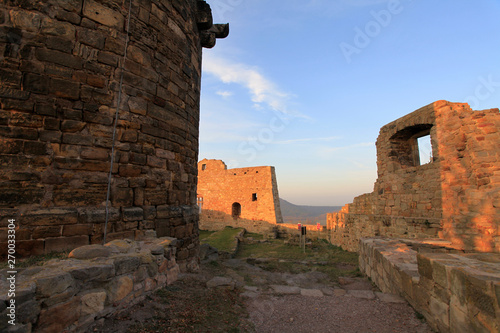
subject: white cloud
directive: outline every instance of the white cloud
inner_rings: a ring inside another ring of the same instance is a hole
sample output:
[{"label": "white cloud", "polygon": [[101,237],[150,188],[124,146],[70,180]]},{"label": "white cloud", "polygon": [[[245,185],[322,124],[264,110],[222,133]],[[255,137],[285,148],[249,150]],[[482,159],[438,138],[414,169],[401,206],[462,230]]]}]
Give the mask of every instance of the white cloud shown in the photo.
[{"label": "white cloud", "polygon": [[248,89],[252,101],[257,108],[265,105],[272,110],[286,115],[295,117],[308,118],[296,111],[288,109],[289,100],[293,95],[283,92],[272,81],[267,78],[255,67],[240,63],[233,63],[225,59],[219,58],[208,53],[204,56],[203,67],[203,71],[213,75],[225,83],[233,83],[241,85]]},{"label": "white cloud", "polygon": [[227,98],[233,95],[233,92],[227,91],[217,91],[216,94],[222,96],[223,98]]}]

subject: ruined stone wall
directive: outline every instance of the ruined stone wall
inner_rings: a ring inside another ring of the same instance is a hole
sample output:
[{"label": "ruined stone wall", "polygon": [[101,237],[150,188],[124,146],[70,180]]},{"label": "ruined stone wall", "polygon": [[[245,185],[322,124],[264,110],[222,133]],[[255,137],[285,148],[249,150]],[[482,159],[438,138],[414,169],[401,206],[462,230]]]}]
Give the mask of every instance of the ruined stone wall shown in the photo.
[{"label": "ruined stone wall", "polygon": [[229,171],[223,161],[217,160],[210,160],[204,159],[198,163],[198,193],[199,203],[203,210],[209,210],[221,212],[227,216],[250,220],[261,220],[274,224],[283,222],[280,209],[278,189],[274,167],[269,166],[229,169]]},{"label": "ruined stone wall", "polygon": [[[66,260],[53,260],[40,266],[17,269],[14,310],[11,312],[12,304],[3,291],[0,300],[1,315],[0,332],[94,332],[101,331],[98,326],[103,323],[104,319],[142,301],[153,292],[176,281],[179,273],[179,267],[175,259],[176,239],[168,237],[158,239],[158,237],[144,239],[138,242],[127,240],[114,240],[104,245],[88,245],[77,248],[71,252]],[[10,290],[7,269],[2,269],[0,273],[0,290]],[[14,321],[15,326],[11,325],[4,318]],[[13,313],[15,318],[8,316]]]},{"label": "ruined stone wall", "polygon": [[[378,236],[412,238],[440,237],[452,241],[455,247],[486,252],[500,252],[499,220],[500,214],[500,150],[498,144],[500,140],[500,115],[498,109],[474,111],[466,104],[438,101],[403,117],[383,127],[377,140],[377,155],[378,177],[373,192],[356,198],[338,213],[327,214],[328,229],[332,230],[332,242],[349,250],[357,252],[360,238]],[[420,165],[418,151],[417,138],[429,133],[432,145],[432,163]]]},{"label": "ruined stone wall", "polygon": [[[5,242],[7,220],[14,217],[20,226],[16,235],[18,255],[39,254],[102,242],[105,217],[104,212],[113,133],[114,116],[121,90],[111,193],[110,222],[108,226],[108,240],[119,238],[133,238],[149,229],[155,229],[159,236],[174,236],[180,239],[178,259],[182,261],[196,256],[198,245],[198,213],[196,205],[196,164],[198,152],[199,107],[202,46],[213,46],[217,34],[207,31],[212,25],[211,10],[203,0],[167,1],[154,0],[132,1],[128,28],[129,0],[58,0],[36,1],[8,0],[0,4],[0,230],[0,242]],[[127,28],[130,39],[126,48]],[[120,87],[120,78],[123,73],[123,83]],[[2,243],[1,250],[8,248]]]},{"label": "ruined stone wall", "polygon": [[360,270],[368,276],[383,292],[400,295],[408,301],[414,309],[425,317],[428,324],[436,331],[457,333],[480,332],[497,333],[500,329],[500,253],[476,253],[466,254],[456,250],[447,248],[452,243],[441,240],[429,240],[421,241],[397,239],[361,239],[360,244]]}]

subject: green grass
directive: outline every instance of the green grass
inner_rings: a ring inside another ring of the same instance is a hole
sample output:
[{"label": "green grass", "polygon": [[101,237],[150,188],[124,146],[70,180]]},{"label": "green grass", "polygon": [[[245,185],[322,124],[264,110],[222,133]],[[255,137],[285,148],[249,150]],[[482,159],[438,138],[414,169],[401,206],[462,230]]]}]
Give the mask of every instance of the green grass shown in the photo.
[{"label": "green grass", "polygon": [[300,273],[316,270],[327,274],[332,281],[337,281],[339,276],[359,276],[360,272],[358,266],[358,254],[342,250],[341,248],[330,244],[324,240],[317,240],[312,242],[312,246],[307,246],[305,252],[297,245],[292,245],[284,244],[284,241],[280,239],[272,239],[265,243],[247,244],[241,244],[235,258],[265,258],[270,260],[259,264],[260,267],[266,270],[275,272]]},{"label": "green grass", "polygon": [[[231,252],[235,245],[235,238],[237,234],[243,230],[242,228],[238,228],[226,227],[225,229],[215,232],[208,235],[202,239],[200,235],[200,243],[207,243],[212,246],[216,248],[220,251]],[[204,232],[204,236],[205,236],[207,232]]]},{"label": "green grass", "polygon": [[215,231],[199,230],[199,237],[200,241],[201,241],[208,237],[214,233],[215,233]]},{"label": "green grass", "polygon": [[260,240],[264,239],[264,235],[256,233],[252,233],[246,232],[245,235],[246,238],[250,238],[250,237],[254,239],[255,240]]},{"label": "green grass", "polygon": [[[48,254],[33,256],[28,257],[24,258],[17,258],[15,264],[15,268],[25,268],[35,266],[41,266],[50,260],[55,259],[66,259],[70,251],[66,251],[62,252],[52,252]],[[0,262],[0,269],[8,268],[8,261]]]}]

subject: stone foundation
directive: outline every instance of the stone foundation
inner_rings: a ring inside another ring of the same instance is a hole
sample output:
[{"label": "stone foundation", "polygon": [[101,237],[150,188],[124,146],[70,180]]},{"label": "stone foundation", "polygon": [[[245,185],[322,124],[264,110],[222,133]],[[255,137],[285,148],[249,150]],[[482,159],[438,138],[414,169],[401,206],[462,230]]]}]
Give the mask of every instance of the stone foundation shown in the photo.
[{"label": "stone foundation", "polygon": [[437,331],[459,333],[482,332],[495,333],[500,331],[500,254],[492,253],[465,253],[443,246],[450,246],[451,242],[440,240],[413,241],[401,239],[380,239],[362,239],[359,246],[360,260],[360,270],[368,276],[383,292],[397,294],[405,298],[415,310],[422,314],[430,325]]},{"label": "stone foundation", "polygon": [[[92,327],[99,324],[101,319],[139,302],[156,290],[177,280],[179,269],[175,257],[177,239],[165,237],[157,239],[153,238],[138,242],[126,240],[116,240],[108,243],[104,246],[98,245],[83,246],[72,251],[67,260],[53,260],[42,266],[37,266],[24,269],[17,269],[15,295],[15,327],[5,321],[9,312],[10,298],[5,294],[0,295],[0,310],[1,314],[0,331],[5,332],[12,326],[18,332],[85,332],[92,331]],[[0,272],[0,290],[9,290],[6,277],[10,276],[5,269]]]}]

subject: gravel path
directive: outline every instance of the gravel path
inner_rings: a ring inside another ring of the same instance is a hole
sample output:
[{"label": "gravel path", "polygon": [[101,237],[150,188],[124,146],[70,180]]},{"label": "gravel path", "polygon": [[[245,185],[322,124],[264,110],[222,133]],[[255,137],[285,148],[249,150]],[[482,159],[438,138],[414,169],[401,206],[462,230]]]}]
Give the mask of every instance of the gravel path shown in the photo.
[{"label": "gravel path", "polygon": [[253,280],[260,280],[259,286],[242,286],[246,290],[243,294],[247,299],[246,303],[250,321],[254,324],[256,332],[263,333],[279,332],[308,333],[320,332],[359,333],[369,332],[414,333],[429,333],[433,332],[426,323],[418,319],[414,310],[409,306],[405,300],[395,295],[390,295],[378,292],[367,278],[340,278],[341,286],[326,282],[322,273],[316,272],[293,274],[273,273],[259,269],[242,261],[234,260],[229,260],[223,263],[227,268],[225,273],[233,278],[237,277],[233,270],[237,270],[239,274],[252,273]]},{"label": "gravel path", "polygon": [[[182,322],[188,318],[193,318],[208,307],[213,308],[213,298],[225,298],[229,289],[236,288],[230,297],[238,299],[239,314],[231,322],[240,317],[239,332],[276,333],[308,333],[321,332],[356,333],[372,332],[411,333],[433,333],[426,323],[418,319],[414,310],[400,297],[378,292],[366,278],[339,278],[340,286],[332,282],[324,273],[313,271],[297,274],[272,272],[263,269],[257,264],[249,264],[246,260],[230,259],[221,262],[216,266],[205,265],[198,274],[182,274],[180,279],[169,288],[172,297],[161,297],[162,293],[153,295],[144,302],[120,315],[116,315],[106,320],[96,331],[112,333],[135,332],[220,332],[234,331],[226,327],[213,327],[213,322],[200,321],[204,324],[196,330],[172,327],[173,321]],[[159,326],[148,330],[130,329],[149,322],[155,323]],[[208,303],[199,303],[199,299],[207,299],[207,295],[212,295]],[[226,308],[220,311],[232,311]]]},{"label": "gravel path", "polygon": [[279,297],[273,296],[259,297],[248,302],[248,309],[250,313],[250,319],[254,325],[257,332],[267,333],[276,332],[312,333],[317,332],[347,332],[351,333],[362,332],[402,332],[407,333],[412,332],[425,333],[432,332],[428,325],[417,319],[412,308],[404,303],[386,303],[377,299],[373,300],[361,299],[349,295],[341,296],[310,297],[299,295],[288,295]]}]

